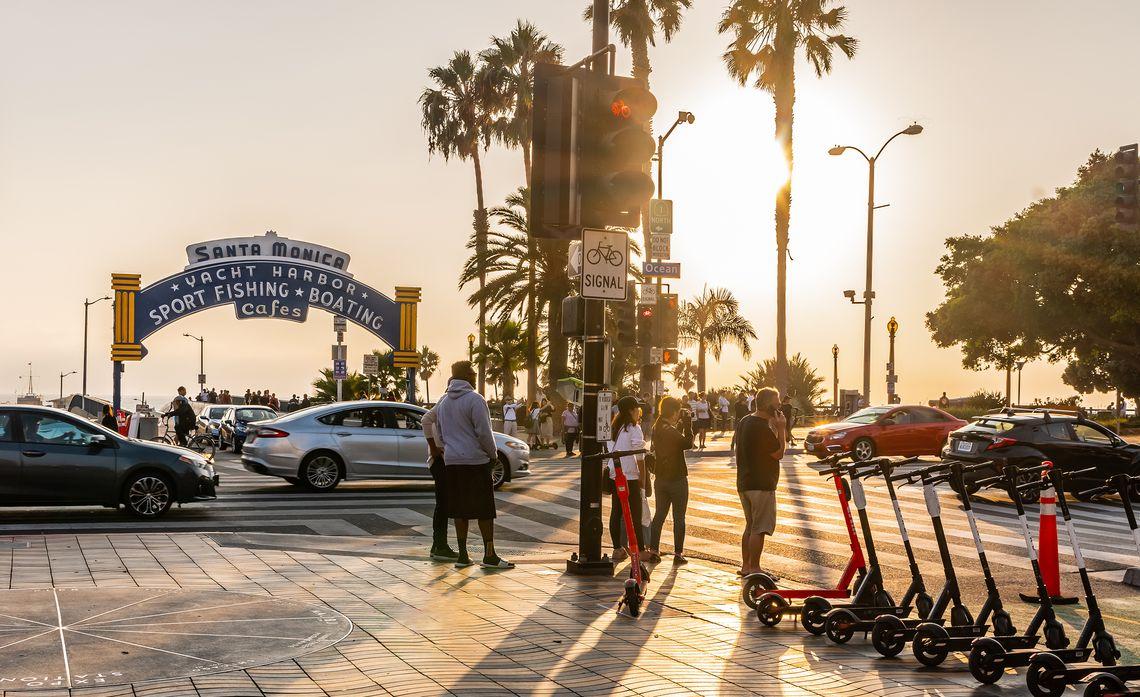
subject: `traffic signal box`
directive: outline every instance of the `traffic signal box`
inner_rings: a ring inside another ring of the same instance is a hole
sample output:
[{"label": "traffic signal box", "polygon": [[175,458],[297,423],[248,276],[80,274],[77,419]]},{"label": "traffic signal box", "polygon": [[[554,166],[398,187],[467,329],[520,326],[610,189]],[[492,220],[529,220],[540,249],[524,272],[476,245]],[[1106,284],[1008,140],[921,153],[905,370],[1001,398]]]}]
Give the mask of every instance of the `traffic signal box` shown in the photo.
[{"label": "traffic signal box", "polygon": [[633,304],[629,301],[612,303],[616,326],[616,338],[619,343],[630,345],[635,344],[636,340],[637,321]]},{"label": "traffic signal box", "polygon": [[1138,178],[1140,178],[1140,163],[1138,163],[1138,144],[1133,144],[1120,147],[1115,156],[1117,181],[1116,185],[1115,208],[1115,219],[1118,224],[1127,229],[1136,230],[1140,221],[1138,214]]},{"label": "traffic signal box", "polygon": [[655,308],[650,305],[639,305],[637,309],[637,345],[642,346],[654,346],[657,332],[655,322]]},{"label": "traffic signal box", "polygon": [[646,171],[656,145],[649,131],[649,121],[657,109],[657,100],[638,80],[541,63],[536,66],[532,127],[533,157],[529,219],[531,236],[553,239],[579,239],[582,228],[637,227],[640,223],[640,211],[654,193],[654,183]]},{"label": "traffic signal box", "polygon": [[660,293],[658,300],[657,311],[658,325],[657,338],[661,347],[676,347],[678,343],[678,329],[679,299],[677,294],[667,293]]}]

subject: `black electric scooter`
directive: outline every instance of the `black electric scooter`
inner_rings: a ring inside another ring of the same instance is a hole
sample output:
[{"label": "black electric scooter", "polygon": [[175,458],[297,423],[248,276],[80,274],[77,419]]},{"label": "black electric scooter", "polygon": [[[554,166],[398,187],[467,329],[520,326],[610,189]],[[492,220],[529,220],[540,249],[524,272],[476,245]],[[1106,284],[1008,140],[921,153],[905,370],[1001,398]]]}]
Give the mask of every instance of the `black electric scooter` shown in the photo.
[{"label": "black electric scooter", "polygon": [[1017,512],[1036,584],[1037,597],[1040,604],[1028,626],[1025,635],[998,637],[994,636],[975,639],[970,647],[969,668],[975,679],[984,684],[993,684],[1001,678],[1007,665],[1006,658],[1010,652],[1034,648],[1040,639],[1039,630],[1043,633],[1047,649],[1053,650],[1062,649],[1070,645],[1063,626],[1056,618],[1052,600],[1045,585],[1032,535],[1027,522],[1022,496],[1022,491],[1043,487],[1043,480],[1019,483],[1021,477],[1046,471],[1050,466],[1042,465],[1023,469],[1011,464],[1006,466],[1001,476],[979,480],[981,486],[990,486],[999,482],[1004,484]]},{"label": "black electric scooter", "polygon": [[[1004,609],[997,586],[988,563],[970,500],[968,495],[959,495],[969,523],[986,585],[987,595],[978,615],[972,622],[967,622],[968,613],[951,614],[952,626],[946,628],[939,621],[951,599],[951,592],[957,592],[957,581],[950,566],[946,586],[939,597],[940,606],[927,623],[902,623],[889,616],[878,618],[871,632],[873,646],[883,655],[889,657],[899,654],[907,642],[914,642],[913,651],[919,661],[929,667],[940,665],[948,655],[949,648],[941,641],[952,638],[960,642],[968,642],[987,633],[991,617],[995,634],[1008,635],[1016,632],[1009,613]],[[949,481],[953,490],[964,493],[963,478],[965,473],[992,467],[992,462],[969,464],[958,461],[946,461],[950,473],[940,476],[938,481]],[[931,510],[932,520],[936,517]]]},{"label": "black electric scooter", "polygon": [[[1096,673],[1115,673],[1118,669],[1123,676],[1140,672],[1135,666],[1116,666],[1116,661],[1120,656],[1112,636],[1105,627],[1064,493],[1064,480],[1095,472],[1095,467],[1066,473],[1053,468],[1046,471],[1046,476],[1056,491],[1058,504],[1064,521],[1082,585],[1088,616],[1075,646],[1069,649],[1038,652],[1012,652],[1006,656],[1006,666],[1029,665],[1026,677],[1027,686],[1034,697],[1060,697],[1068,686]],[[1069,666],[1068,664],[1086,662],[1091,656],[1100,666]]]},{"label": "black electric scooter", "polygon": [[1140,475],[1131,476],[1126,474],[1117,474],[1105,480],[1104,485],[1080,492],[1077,498],[1083,500],[1091,500],[1104,495],[1114,493],[1118,494],[1122,502],[1126,517],[1137,551],[1138,560],[1140,560],[1140,532],[1132,500],[1133,492],[1140,490]]}]

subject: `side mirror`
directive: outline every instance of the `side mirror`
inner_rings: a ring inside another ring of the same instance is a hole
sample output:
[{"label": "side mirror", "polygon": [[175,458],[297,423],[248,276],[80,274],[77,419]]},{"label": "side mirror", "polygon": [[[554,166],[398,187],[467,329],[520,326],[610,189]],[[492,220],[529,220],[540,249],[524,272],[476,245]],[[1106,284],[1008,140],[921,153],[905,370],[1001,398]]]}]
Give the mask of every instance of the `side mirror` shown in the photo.
[{"label": "side mirror", "polygon": [[91,447],[99,448],[104,447],[108,444],[108,440],[106,436],[102,434],[95,434],[90,437],[88,442]]}]

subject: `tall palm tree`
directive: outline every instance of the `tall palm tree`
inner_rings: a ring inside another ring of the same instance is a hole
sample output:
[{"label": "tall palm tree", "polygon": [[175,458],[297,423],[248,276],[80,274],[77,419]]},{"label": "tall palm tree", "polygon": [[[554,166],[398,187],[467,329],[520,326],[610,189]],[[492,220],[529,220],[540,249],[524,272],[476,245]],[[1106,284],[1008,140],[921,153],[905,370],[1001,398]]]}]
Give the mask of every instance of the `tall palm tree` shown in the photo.
[{"label": "tall palm tree", "polygon": [[731,291],[723,288],[705,288],[700,295],[689,301],[683,303],[679,313],[679,337],[684,344],[697,344],[698,352],[697,389],[704,392],[706,385],[706,354],[711,352],[713,359],[719,361],[726,343],[736,345],[746,360],[752,355],[749,340],[758,338],[751,323],[739,313],[739,302]]},{"label": "tall palm tree", "polygon": [[848,58],[854,57],[858,40],[837,32],[847,20],[846,7],[829,7],[833,0],[734,0],[724,13],[718,26],[718,33],[732,33],[735,37],[722,57],[729,74],[745,87],[751,79],[755,87],[772,94],[775,105],[775,135],[783,150],[788,169],[788,178],[777,194],[775,213],[777,261],[776,387],[784,392],[788,386],[786,319],[786,284],[793,159],[793,116],[795,96],[795,62],[797,50],[801,48],[819,78],[831,71],[833,52],[837,49]]},{"label": "tall palm tree", "polygon": [[696,383],[697,367],[690,359],[686,358],[681,360],[667,368],[667,370],[674,381],[681,390],[686,393],[690,391]]},{"label": "tall palm tree", "polygon": [[502,385],[502,396],[506,401],[513,398],[516,381],[515,374],[522,366],[527,340],[523,326],[517,321],[506,319],[489,325],[485,341],[474,348],[475,355],[489,363],[488,375],[494,384]]},{"label": "tall palm tree", "polygon": [[[456,51],[446,65],[433,68],[428,73],[434,87],[425,88],[419,99],[422,112],[421,125],[427,134],[429,155],[437,153],[447,160],[454,156],[462,160],[471,159],[474,167],[477,205],[474,215],[474,232],[477,248],[485,248],[488,224],[483,192],[482,169],[480,152],[488,147],[494,135],[503,130],[504,114],[509,104],[505,71],[491,66],[467,51]],[[485,389],[486,361],[480,360],[478,370],[478,388],[481,393]],[[480,303],[478,323],[480,336],[484,336],[486,328],[486,307]],[[485,283],[485,271],[481,269],[478,276],[481,289]]]},{"label": "tall palm tree", "polygon": [[[498,134],[503,141],[522,150],[526,188],[531,186],[531,141],[530,134],[533,109],[533,69],[538,62],[560,63],[563,53],[562,47],[551,41],[531,23],[520,19],[506,38],[491,37],[492,46],[481,54],[488,65],[503,71],[506,81],[506,88],[513,103],[511,115]],[[534,293],[529,296],[526,309],[528,340],[528,352],[526,357],[527,379],[527,393],[533,397],[538,393],[539,379],[538,354],[538,309]],[[528,257],[534,259],[536,252],[536,240],[528,235]],[[535,285],[535,263],[529,265],[529,283]]]},{"label": "tall palm tree", "polygon": [[425,398],[424,402],[430,404],[430,379],[438,368],[440,363],[440,356],[426,345],[423,345],[420,351],[420,362],[419,375],[423,379],[425,387]]}]

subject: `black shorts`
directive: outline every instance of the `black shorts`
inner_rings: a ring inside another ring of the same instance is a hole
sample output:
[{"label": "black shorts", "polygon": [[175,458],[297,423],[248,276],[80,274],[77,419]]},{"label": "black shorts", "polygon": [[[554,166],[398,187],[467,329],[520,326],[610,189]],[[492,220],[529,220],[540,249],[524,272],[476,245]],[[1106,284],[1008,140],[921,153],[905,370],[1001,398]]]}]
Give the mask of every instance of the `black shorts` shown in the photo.
[{"label": "black shorts", "polygon": [[697,425],[698,429],[709,429],[711,425],[711,418],[697,418]]},{"label": "black shorts", "polygon": [[493,484],[491,472],[491,463],[481,465],[445,465],[445,476],[447,497],[446,506],[448,519],[487,520],[496,518]]}]

